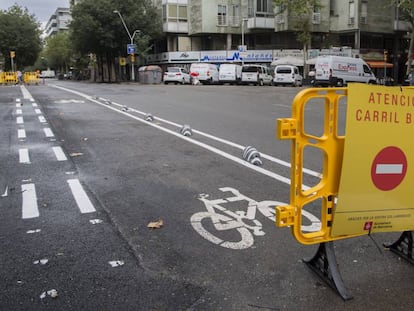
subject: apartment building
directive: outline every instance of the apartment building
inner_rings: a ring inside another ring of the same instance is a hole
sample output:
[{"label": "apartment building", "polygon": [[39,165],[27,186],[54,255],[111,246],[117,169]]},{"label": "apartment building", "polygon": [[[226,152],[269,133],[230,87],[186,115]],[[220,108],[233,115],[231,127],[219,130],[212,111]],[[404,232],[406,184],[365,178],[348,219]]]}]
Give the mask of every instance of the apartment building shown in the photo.
[{"label": "apartment building", "polygon": [[[205,60],[228,61],[244,45],[255,61],[269,63],[279,55],[281,50],[297,56],[302,48],[296,37],[298,29],[298,18],[291,12],[274,7],[272,0],[153,0],[153,4],[159,8],[163,23],[164,40],[156,43],[155,54],[149,57],[149,61],[163,64],[191,60]],[[310,17],[312,38],[309,52],[315,54],[319,50],[334,46],[351,48],[353,56],[363,57],[379,68],[386,67],[395,79],[401,80],[407,58],[409,25],[399,19],[399,11],[395,5],[391,5],[389,0],[320,0],[321,8],[315,8]],[[213,57],[223,52],[227,51],[226,56]],[[209,51],[208,57],[202,55],[201,51]],[[386,51],[386,62],[384,62],[384,51]],[[181,54],[185,59],[178,58]]]},{"label": "apartment building", "polygon": [[71,20],[71,16],[69,8],[57,8],[54,14],[52,14],[47,23],[45,29],[45,36],[48,37],[60,31],[63,31],[68,30],[68,24],[69,24]]}]

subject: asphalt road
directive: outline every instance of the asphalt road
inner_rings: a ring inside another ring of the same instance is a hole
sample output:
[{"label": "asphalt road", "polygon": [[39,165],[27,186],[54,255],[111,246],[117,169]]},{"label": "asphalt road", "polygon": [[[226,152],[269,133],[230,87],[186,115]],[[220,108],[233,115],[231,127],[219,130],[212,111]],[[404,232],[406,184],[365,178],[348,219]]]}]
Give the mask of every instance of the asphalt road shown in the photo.
[{"label": "asphalt road", "polygon": [[[326,310],[413,310],[414,277],[412,265],[385,251],[380,252],[369,236],[335,242],[337,259],[345,284],[355,299],[346,302],[317,278],[300,260],[315,253],[316,246],[305,246],[296,242],[289,230],[274,227],[270,206],[289,202],[289,168],[273,160],[290,161],[290,142],[276,140],[276,118],[290,117],[292,101],[299,89],[277,87],[126,85],[93,84],[50,80],[44,85],[26,87],[27,91],[17,86],[0,87],[1,142],[0,241],[2,267],[0,271],[0,310]],[[247,165],[241,158],[243,147],[252,145],[267,156],[261,169]],[[304,126],[316,135],[322,131],[323,104],[308,108],[309,121]],[[305,165],[315,171],[320,170],[322,155],[311,151]],[[374,235],[377,244],[395,239],[399,234]],[[178,132],[184,123],[192,127],[193,134],[189,139]],[[149,229],[147,224],[163,220],[160,229]],[[231,218],[245,215],[243,228]],[[308,186],[319,181],[313,176],[305,176]],[[156,118],[151,122],[144,121],[149,113]],[[263,202],[260,209],[251,208],[257,202]]]}]

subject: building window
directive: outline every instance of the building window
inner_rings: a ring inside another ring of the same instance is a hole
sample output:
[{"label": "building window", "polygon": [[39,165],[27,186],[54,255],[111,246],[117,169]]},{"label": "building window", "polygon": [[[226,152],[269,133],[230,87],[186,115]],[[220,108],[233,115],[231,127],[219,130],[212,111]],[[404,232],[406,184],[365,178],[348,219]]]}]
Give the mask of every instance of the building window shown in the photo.
[{"label": "building window", "polygon": [[367,24],[367,1],[362,1],[361,4],[361,11],[360,18],[361,24]]},{"label": "building window", "polygon": [[217,22],[217,23],[219,26],[223,26],[227,25],[227,6],[225,5],[220,5],[219,3],[218,7]]},{"label": "building window", "polygon": [[231,26],[236,27],[238,27],[239,26],[241,21],[240,18],[240,6],[238,5],[232,5],[231,10],[231,16],[229,16]]},{"label": "building window", "polygon": [[354,24],[355,16],[355,5],[354,1],[350,1],[349,4],[349,16],[348,25],[352,25]]},{"label": "building window", "polygon": [[273,11],[273,1],[271,0],[256,0],[256,10],[255,15],[258,17],[272,17],[274,16]]},{"label": "building window", "polygon": [[255,13],[254,6],[254,0],[248,0],[248,17],[254,17],[254,11]]},{"label": "building window", "polygon": [[169,22],[186,22],[188,21],[187,12],[187,6],[172,4],[168,4],[170,5],[163,5],[163,10],[162,14],[163,20],[164,22],[168,21]]}]

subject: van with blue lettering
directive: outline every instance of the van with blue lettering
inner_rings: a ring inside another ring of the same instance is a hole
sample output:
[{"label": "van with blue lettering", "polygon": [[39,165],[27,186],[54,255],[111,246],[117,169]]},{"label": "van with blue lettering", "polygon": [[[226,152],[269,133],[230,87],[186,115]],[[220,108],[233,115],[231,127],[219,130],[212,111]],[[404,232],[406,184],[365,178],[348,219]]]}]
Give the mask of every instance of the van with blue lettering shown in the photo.
[{"label": "van with blue lettering", "polygon": [[336,56],[319,56],[316,61],[315,68],[315,77],[314,86],[344,86],[349,82],[359,82],[363,83],[376,84],[376,78],[370,67],[363,59],[359,58]]}]

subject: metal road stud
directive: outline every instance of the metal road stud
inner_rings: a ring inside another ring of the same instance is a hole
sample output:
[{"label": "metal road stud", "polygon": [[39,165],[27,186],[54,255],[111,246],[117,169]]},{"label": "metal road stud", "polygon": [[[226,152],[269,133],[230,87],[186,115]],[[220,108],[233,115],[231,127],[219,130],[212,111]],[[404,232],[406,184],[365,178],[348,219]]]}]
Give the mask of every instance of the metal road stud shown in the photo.
[{"label": "metal road stud", "polygon": [[243,151],[242,158],[243,156],[243,159],[250,163],[254,165],[260,166],[263,165],[263,162],[262,162],[260,153],[257,150],[257,149],[251,146],[247,146]]},{"label": "metal road stud", "polygon": [[149,122],[152,122],[154,119],[153,115],[151,113],[147,113],[145,116],[145,120]]},{"label": "metal road stud", "polygon": [[182,135],[187,137],[192,136],[193,133],[191,127],[188,125],[183,125],[180,131],[180,132]]}]

